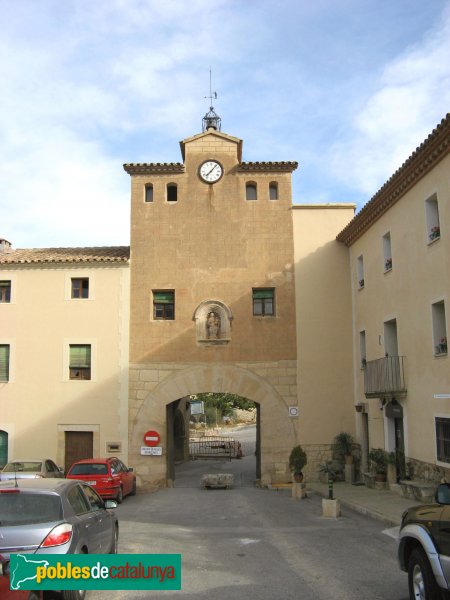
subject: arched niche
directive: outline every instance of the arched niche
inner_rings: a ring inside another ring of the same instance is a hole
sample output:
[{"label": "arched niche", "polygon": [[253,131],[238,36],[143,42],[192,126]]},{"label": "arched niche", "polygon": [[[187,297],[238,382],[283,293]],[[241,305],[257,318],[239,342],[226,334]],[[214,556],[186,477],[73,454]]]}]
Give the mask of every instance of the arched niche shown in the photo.
[{"label": "arched niche", "polygon": [[217,345],[226,344],[231,341],[231,325],[233,317],[230,308],[223,303],[217,300],[206,300],[197,307],[194,313],[193,318],[195,325],[196,338],[197,342],[203,345]]}]

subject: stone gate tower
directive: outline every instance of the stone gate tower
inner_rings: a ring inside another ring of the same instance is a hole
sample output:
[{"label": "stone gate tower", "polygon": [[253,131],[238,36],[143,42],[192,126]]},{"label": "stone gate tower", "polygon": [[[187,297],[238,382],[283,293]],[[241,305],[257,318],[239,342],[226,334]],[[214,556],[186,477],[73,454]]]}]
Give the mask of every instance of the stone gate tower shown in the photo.
[{"label": "stone gate tower", "polygon": [[[242,140],[219,131],[216,120],[209,114],[204,131],[180,142],[183,163],[125,164],[124,168],[131,177],[131,297],[130,320],[130,393],[129,403],[130,461],[135,467],[141,487],[164,486],[173,476],[173,427],[177,411],[186,409],[178,400],[191,394],[206,392],[226,392],[238,394],[256,402],[259,408],[258,477],[267,483],[287,476],[287,457],[297,438],[296,338],[291,173],[297,166],[297,162],[242,162]],[[140,456],[144,433],[155,429],[161,436],[162,456]]]}]

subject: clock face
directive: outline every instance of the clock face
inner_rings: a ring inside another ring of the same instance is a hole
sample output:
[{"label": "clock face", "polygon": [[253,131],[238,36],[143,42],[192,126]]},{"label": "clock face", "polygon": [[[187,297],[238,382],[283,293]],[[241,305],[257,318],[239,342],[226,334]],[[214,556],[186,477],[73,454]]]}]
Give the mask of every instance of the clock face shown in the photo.
[{"label": "clock face", "polygon": [[221,164],[217,161],[213,160],[208,160],[201,164],[199,168],[199,175],[202,180],[207,183],[215,183],[220,180],[223,174],[223,168]]}]

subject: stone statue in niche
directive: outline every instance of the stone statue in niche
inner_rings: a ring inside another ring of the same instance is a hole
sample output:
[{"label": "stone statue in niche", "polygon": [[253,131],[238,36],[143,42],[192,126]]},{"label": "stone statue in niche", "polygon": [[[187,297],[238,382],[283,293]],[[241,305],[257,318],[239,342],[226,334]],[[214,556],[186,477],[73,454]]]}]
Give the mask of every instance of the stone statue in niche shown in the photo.
[{"label": "stone statue in niche", "polygon": [[208,315],[206,322],[207,336],[208,339],[220,339],[220,317],[217,312],[210,311]]}]

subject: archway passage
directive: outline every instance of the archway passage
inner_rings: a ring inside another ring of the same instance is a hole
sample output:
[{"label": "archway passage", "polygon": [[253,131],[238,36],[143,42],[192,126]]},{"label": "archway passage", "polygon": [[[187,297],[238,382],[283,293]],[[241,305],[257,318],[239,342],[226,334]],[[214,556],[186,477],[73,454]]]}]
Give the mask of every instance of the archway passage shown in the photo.
[{"label": "archway passage", "polygon": [[[133,417],[130,427],[129,463],[134,466],[140,490],[151,489],[173,485],[175,464],[174,426],[177,418],[176,411],[180,409],[180,400],[189,401],[189,397],[204,393],[234,394],[255,402],[258,407],[258,446],[260,450],[254,472],[263,485],[276,481],[283,481],[290,476],[288,465],[289,452],[297,442],[296,419],[291,417],[289,408],[294,398],[283,394],[285,386],[277,386],[272,383],[273,375],[267,367],[265,374],[258,373],[257,365],[252,369],[234,364],[205,364],[175,368],[170,364],[157,364],[153,370],[136,365],[131,380],[137,382],[135,399],[130,398],[130,413]],[[145,435],[148,430],[156,431],[160,436],[160,447],[151,452],[142,447]],[[155,381],[143,399],[140,392],[145,381]],[[180,442],[177,451],[181,450]]]},{"label": "archway passage", "polygon": [[211,473],[228,473],[232,475],[236,486],[252,485],[261,478],[260,463],[259,405],[248,399],[233,394],[215,393],[211,392],[194,395],[175,401],[167,406],[168,464],[168,479],[174,482],[175,487],[199,487],[203,475]]}]

